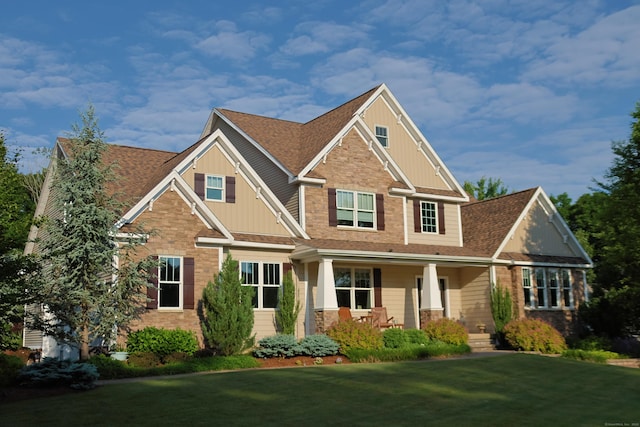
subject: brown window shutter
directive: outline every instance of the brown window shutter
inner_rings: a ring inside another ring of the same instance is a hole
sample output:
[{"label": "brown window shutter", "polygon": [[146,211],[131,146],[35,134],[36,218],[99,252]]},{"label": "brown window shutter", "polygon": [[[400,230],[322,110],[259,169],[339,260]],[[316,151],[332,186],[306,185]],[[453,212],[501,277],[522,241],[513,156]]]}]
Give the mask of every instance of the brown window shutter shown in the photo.
[{"label": "brown window shutter", "polygon": [[446,233],[445,224],[445,220],[444,203],[442,202],[438,202],[438,224],[439,234],[444,234]]},{"label": "brown window shutter", "polygon": [[183,281],[183,309],[194,309],[195,306],[194,301],[195,268],[194,258],[184,258],[183,261],[184,270]]},{"label": "brown window shutter", "polygon": [[376,206],[377,226],[377,230],[382,231],[385,229],[384,212],[384,199],[383,194],[378,193],[377,195],[376,193]]},{"label": "brown window shutter", "polygon": [[328,208],[329,222],[329,226],[336,227],[338,222],[337,219],[336,195],[336,188],[328,188]]},{"label": "brown window shutter", "polygon": [[236,180],[234,176],[227,176],[225,180],[226,182],[225,187],[226,185],[225,191],[226,189],[226,203],[235,203],[235,184]]},{"label": "brown window shutter", "polygon": [[147,298],[146,309],[158,309],[158,257],[156,256],[151,257],[154,261],[154,265],[149,272],[149,284],[154,287],[147,287]]},{"label": "brown window shutter", "polygon": [[195,173],[194,176],[194,190],[201,200],[205,200],[205,178],[204,174],[200,173]]},{"label": "brown window shutter", "polygon": [[284,263],[283,266],[283,276],[286,276],[288,272],[292,270],[292,264],[290,263]]},{"label": "brown window shutter", "polygon": [[382,285],[381,268],[374,268],[373,271],[374,295],[374,307],[382,307]]},{"label": "brown window shutter", "polygon": [[421,205],[419,200],[415,199],[413,200],[414,226],[414,230],[417,234],[422,232],[421,209]]}]

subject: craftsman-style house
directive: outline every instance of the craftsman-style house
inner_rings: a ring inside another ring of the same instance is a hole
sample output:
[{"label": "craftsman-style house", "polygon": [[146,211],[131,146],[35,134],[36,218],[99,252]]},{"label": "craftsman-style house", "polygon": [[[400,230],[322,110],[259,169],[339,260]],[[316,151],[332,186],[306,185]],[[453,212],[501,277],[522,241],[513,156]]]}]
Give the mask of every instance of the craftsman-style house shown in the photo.
[{"label": "craftsman-style house", "polygon": [[[179,153],[110,145],[104,161],[118,162],[121,176],[119,190],[129,197],[129,209],[118,224],[123,232],[139,222],[157,231],[146,243],[146,250],[159,258],[158,291],[151,291],[145,313],[133,327],[153,326],[194,330],[202,340],[196,307],[206,285],[218,270],[228,252],[239,262],[242,283],[256,288],[254,331],[258,338],[276,334],[274,317],[283,276],[291,269],[303,309],[298,320],[298,337],[323,331],[338,319],[338,307],[348,306],[354,315],[366,315],[372,307],[382,306],[406,328],[417,328],[432,319],[446,317],[459,320],[473,333],[477,324],[486,324],[488,332],[494,330],[488,298],[493,284],[510,287],[519,317],[542,317],[567,334],[575,324],[576,308],[588,297],[585,271],[592,263],[543,191],[536,188],[484,201],[471,200],[384,83],[307,123],[299,123],[214,108],[198,142]],[[42,336],[25,334],[25,345],[42,348]],[[46,213],[49,195],[45,188],[36,214]],[[53,158],[65,156],[63,140],[57,142]]]}]

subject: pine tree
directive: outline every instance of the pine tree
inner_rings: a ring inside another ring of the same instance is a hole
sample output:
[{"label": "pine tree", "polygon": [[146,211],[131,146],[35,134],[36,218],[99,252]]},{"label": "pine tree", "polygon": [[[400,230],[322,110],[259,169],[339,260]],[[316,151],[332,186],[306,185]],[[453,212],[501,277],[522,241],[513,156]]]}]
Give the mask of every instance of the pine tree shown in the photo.
[{"label": "pine tree", "polygon": [[279,309],[277,310],[275,315],[277,324],[280,330],[284,334],[295,334],[295,328],[298,316],[301,310],[300,302],[296,300],[295,293],[295,286],[291,273],[290,270],[284,278],[282,286],[279,292]]},{"label": "pine tree", "polygon": [[56,172],[51,191],[55,210],[60,214],[45,220],[41,252],[46,281],[43,301],[47,315],[31,319],[31,326],[79,348],[81,361],[89,358],[89,346],[94,339],[102,339],[111,343],[115,338],[118,327],[122,328],[139,315],[143,308],[140,302],[146,296],[143,290],[147,281],[149,258],[136,262],[135,250],[141,242],[145,233],[136,233],[124,241],[115,241],[116,231],[115,225],[118,220],[121,206],[106,189],[107,185],[117,179],[112,165],[105,165],[102,161],[103,154],[107,148],[103,133],[99,128],[93,107],[89,107],[86,113],[81,115],[82,127],[75,125],[66,146],[68,157],[57,162]]},{"label": "pine tree", "polygon": [[254,323],[253,305],[252,300],[254,289],[249,286],[242,286],[238,272],[238,263],[232,259],[231,255],[227,255],[220,272],[215,276],[214,280],[209,282],[203,292],[203,306],[202,327],[203,335],[208,345],[220,355],[231,355],[238,354],[253,346],[255,336],[251,335]]}]

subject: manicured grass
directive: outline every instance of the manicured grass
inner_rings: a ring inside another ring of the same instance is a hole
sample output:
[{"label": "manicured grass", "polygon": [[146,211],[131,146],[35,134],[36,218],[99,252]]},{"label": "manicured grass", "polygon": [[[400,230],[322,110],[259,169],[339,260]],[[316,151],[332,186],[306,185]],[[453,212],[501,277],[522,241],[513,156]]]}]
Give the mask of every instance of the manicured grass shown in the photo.
[{"label": "manicured grass", "polygon": [[640,370],[600,365],[558,358],[521,354],[512,354],[487,358],[370,364],[357,364],[269,370],[250,370],[164,379],[149,379],[133,382],[104,385],[92,391],[42,399],[0,405],[0,424],[9,426],[34,425],[256,425],[389,425],[558,426],[602,426],[608,423],[640,423]]}]

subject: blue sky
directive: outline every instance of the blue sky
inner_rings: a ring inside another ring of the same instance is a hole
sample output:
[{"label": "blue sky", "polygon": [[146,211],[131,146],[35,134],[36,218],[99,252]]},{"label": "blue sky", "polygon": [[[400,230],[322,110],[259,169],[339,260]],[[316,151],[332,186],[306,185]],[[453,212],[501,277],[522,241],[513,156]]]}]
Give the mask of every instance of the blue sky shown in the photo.
[{"label": "blue sky", "polygon": [[611,164],[611,141],[629,139],[631,114],[640,98],[640,4],[636,1],[489,0],[485,1],[398,0],[328,1],[185,1],[145,0],[100,2],[23,0],[7,2],[0,16],[0,126],[10,147],[23,149],[22,170],[35,171],[47,163],[30,152],[39,147],[51,147],[57,136],[65,135],[91,102],[110,143],[179,151],[196,141],[213,106],[304,122],[337,106],[379,84],[385,82],[457,179],[474,181],[483,176],[501,178],[512,191],[541,185],[549,195],[566,192],[575,199],[587,191]]}]

